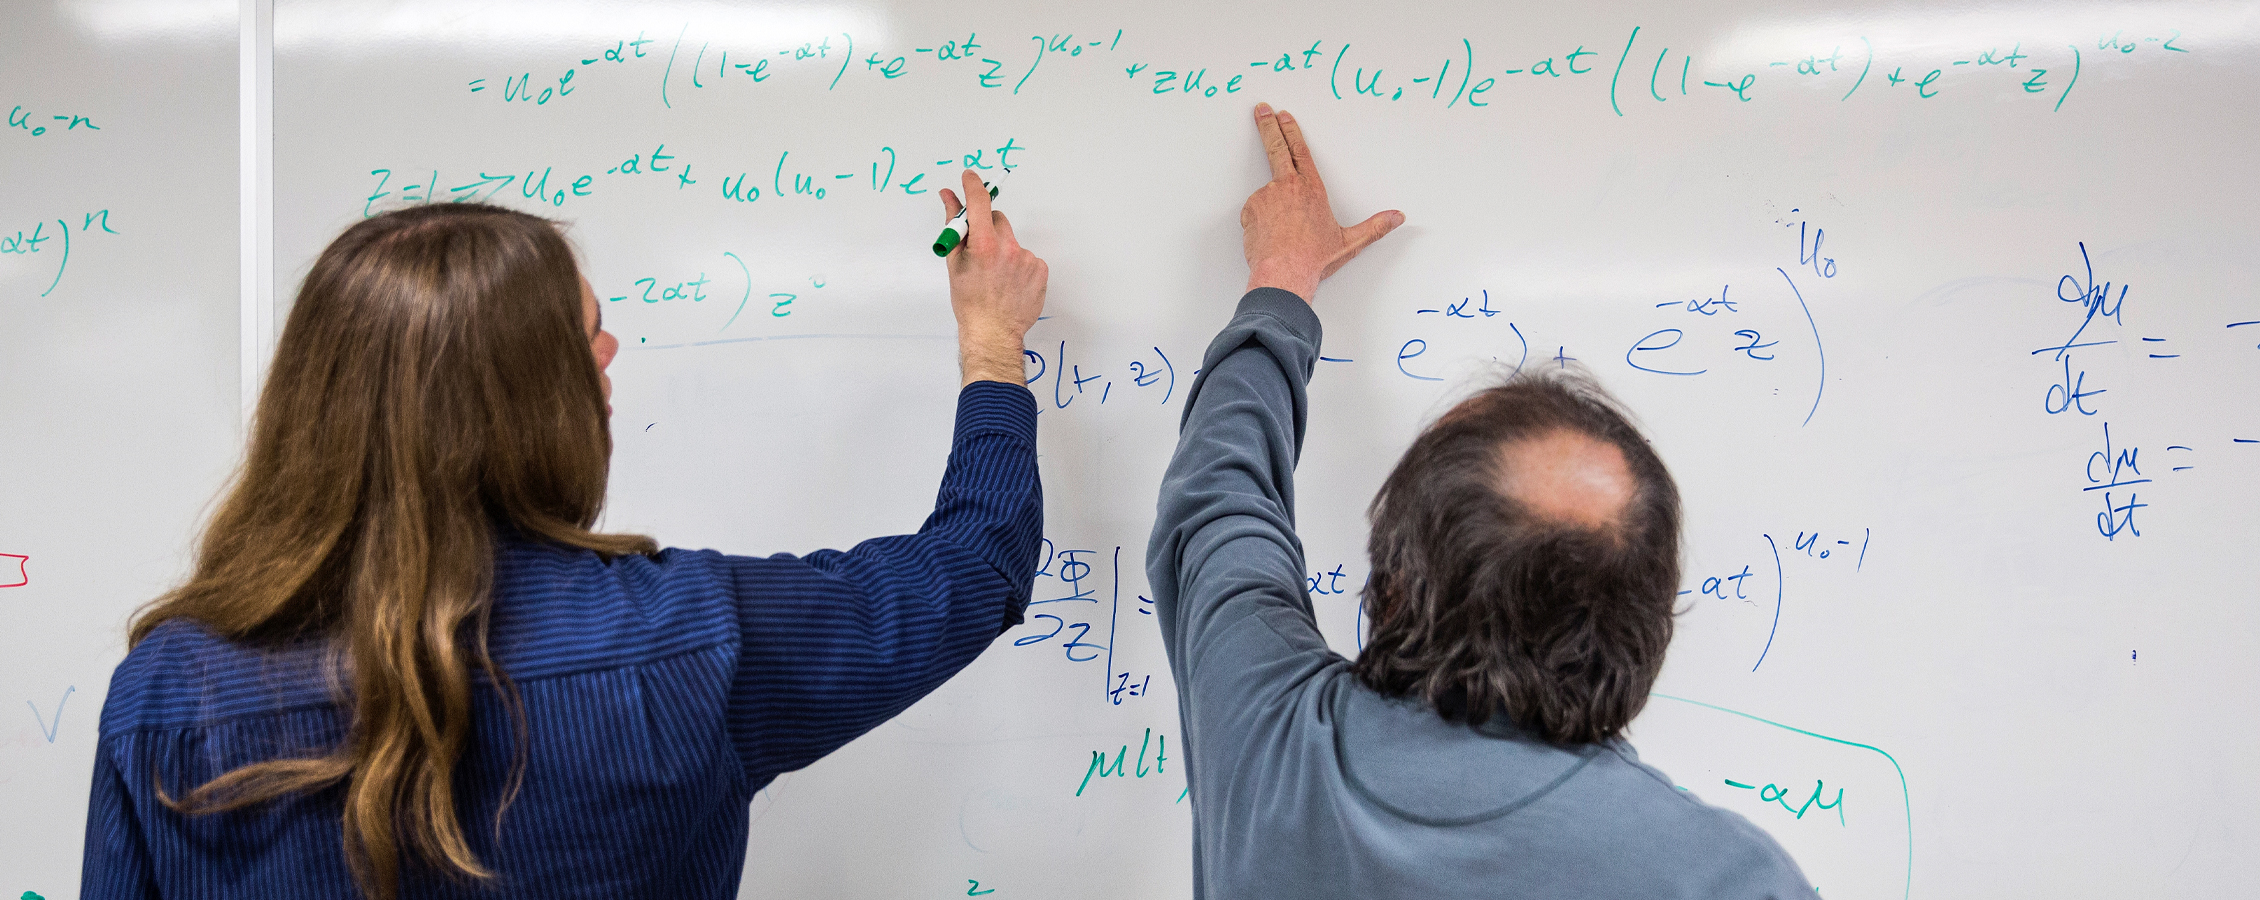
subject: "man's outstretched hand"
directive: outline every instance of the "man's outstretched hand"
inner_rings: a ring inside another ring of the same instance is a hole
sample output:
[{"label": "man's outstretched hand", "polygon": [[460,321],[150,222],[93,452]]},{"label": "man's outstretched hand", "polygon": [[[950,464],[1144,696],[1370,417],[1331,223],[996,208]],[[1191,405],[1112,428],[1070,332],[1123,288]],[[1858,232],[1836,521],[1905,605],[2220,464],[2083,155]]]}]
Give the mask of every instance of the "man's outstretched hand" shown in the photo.
[{"label": "man's outstretched hand", "polygon": [[[1024,337],[1042,311],[1048,278],[1048,264],[1018,244],[1010,222],[1002,212],[991,210],[991,199],[977,174],[968,168],[962,175],[968,215],[966,239],[946,257],[952,307],[958,326],[962,385],[988,379],[1018,385],[1025,384]],[[955,194],[945,188],[939,192],[947,221],[964,208]]]},{"label": "man's outstretched hand", "polygon": [[1404,221],[1403,213],[1392,209],[1377,213],[1355,226],[1342,227],[1333,216],[1323,182],[1297,122],[1288,112],[1274,112],[1267,103],[1255,106],[1256,125],[1265,147],[1273,179],[1250,196],[1241,211],[1245,256],[1251,273],[1247,288],[1272,287],[1288,290],[1308,302],[1313,301],[1319,282]]}]

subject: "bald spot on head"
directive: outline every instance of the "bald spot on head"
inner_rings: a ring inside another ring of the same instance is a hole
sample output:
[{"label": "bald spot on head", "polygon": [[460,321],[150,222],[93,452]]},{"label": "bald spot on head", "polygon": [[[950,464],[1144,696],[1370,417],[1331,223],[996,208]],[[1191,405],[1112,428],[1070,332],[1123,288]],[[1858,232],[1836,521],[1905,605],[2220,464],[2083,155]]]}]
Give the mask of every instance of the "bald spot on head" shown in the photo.
[{"label": "bald spot on head", "polygon": [[1500,448],[1501,492],[1544,521],[1589,529],[1612,531],[1623,521],[1623,514],[1634,493],[1634,481],[1621,451],[1614,445],[1576,432],[1559,429],[1509,442]]}]

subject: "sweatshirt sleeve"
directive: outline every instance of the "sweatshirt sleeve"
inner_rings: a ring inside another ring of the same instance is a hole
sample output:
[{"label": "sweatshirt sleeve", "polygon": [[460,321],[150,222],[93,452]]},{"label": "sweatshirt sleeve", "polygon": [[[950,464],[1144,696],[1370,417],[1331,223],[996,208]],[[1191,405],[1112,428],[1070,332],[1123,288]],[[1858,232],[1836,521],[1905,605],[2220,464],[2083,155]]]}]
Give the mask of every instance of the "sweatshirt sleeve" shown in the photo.
[{"label": "sweatshirt sleeve", "polygon": [[1293,684],[1305,682],[1317,668],[1335,660],[1317,629],[1303,579],[1304,553],[1295,529],[1293,474],[1306,428],[1306,388],[1319,352],[1321,329],[1317,316],[1302,299],[1287,291],[1263,287],[1244,295],[1233,318],[1210,345],[1188,398],[1178,443],[1162,484],[1147,559],[1148,577],[1190,739],[1215,723],[1261,715]]}]

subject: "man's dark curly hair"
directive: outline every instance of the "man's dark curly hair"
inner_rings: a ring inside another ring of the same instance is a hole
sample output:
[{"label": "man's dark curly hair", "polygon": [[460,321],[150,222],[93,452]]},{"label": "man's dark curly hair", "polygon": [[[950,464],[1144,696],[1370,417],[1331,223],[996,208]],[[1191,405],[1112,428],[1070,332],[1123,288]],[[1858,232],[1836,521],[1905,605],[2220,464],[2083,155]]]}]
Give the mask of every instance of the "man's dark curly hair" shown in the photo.
[{"label": "man's dark curly hair", "polygon": [[[1642,708],[1670,643],[1679,575],[1680,508],[1677,488],[1667,469],[1611,397],[1581,373],[1558,371],[1518,375],[1459,404],[1415,439],[1369,507],[1371,577],[1362,596],[1372,633],[1353,669],[1362,682],[1384,695],[1421,697],[1449,719],[1481,724],[1497,713],[1550,742],[1567,745],[1615,739]],[[1622,507],[1570,518],[1544,513],[1512,495],[1516,446],[1563,433],[1587,438],[1620,452],[1632,487]]]}]

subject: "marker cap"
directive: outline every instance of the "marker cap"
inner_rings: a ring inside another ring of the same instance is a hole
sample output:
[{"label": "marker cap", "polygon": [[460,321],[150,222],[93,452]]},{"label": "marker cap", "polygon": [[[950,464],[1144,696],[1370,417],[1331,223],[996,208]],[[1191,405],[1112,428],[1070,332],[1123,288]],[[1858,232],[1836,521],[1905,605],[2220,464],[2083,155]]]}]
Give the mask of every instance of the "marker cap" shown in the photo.
[{"label": "marker cap", "polygon": [[937,257],[945,257],[964,239],[956,227],[946,227],[940,234],[932,247],[933,251]]}]

